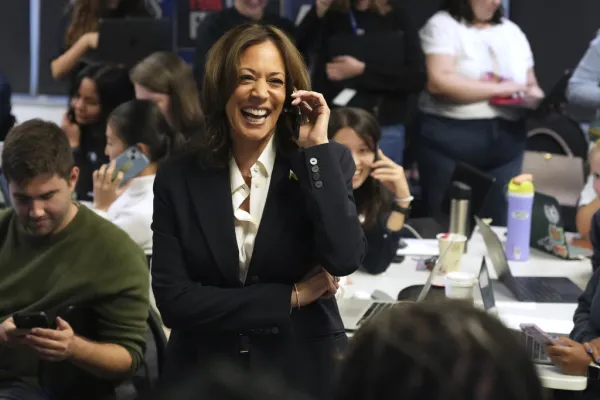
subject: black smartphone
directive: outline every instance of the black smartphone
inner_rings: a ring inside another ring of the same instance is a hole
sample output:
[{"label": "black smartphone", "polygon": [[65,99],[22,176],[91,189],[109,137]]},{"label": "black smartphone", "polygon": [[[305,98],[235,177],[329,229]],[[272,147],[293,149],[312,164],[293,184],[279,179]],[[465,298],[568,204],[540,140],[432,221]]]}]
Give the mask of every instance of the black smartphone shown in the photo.
[{"label": "black smartphone", "polygon": [[17,313],[13,315],[13,318],[15,325],[18,329],[23,329],[27,330],[35,328],[41,328],[50,329],[50,324],[48,318],[45,312],[40,311],[38,312],[27,312]]},{"label": "black smartphone", "polygon": [[[299,138],[300,128],[302,120],[302,113],[299,106],[292,105],[293,97],[292,99],[293,88],[288,84],[289,89],[286,89],[286,98],[283,109],[278,121],[279,129],[287,132],[293,140],[297,140]],[[291,80],[287,81],[291,83]]]}]

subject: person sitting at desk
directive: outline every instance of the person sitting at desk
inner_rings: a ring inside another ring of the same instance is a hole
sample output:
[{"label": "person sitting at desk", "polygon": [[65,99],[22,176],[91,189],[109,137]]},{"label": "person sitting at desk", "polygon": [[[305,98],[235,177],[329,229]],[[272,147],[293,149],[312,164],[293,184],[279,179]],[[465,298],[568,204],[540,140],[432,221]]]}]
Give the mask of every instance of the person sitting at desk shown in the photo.
[{"label": "person sitting at desk", "polygon": [[[106,399],[110,390],[114,391],[114,382],[130,375],[142,364],[149,305],[149,274],[145,255],[127,234],[72,199],[78,172],[68,140],[56,124],[39,120],[29,120],[15,127],[7,136],[1,158],[3,171],[8,183],[13,208],[0,213],[0,399],[33,400],[50,399]],[[50,330],[40,326],[33,329],[17,329],[15,315],[21,312],[46,312]],[[87,308],[90,326],[69,318],[63,311],[72,306]],[[47,393],[44,370],[75,385],[53,385],[60,393]],[[87,330],[84,338],[76,326]],[[67,375],[81,378],[68,381]]]},{"label": "person sitting at desk", "polygon": [[328,134],[331,139],[344,145],[351,151],[356,167],[352,183],[358,210],[369,248],[361,266],[367,273],[376,274],[384,272],[393,260],[399,247],[401,231],[409,214],[412,197],[403,169],[383,153],[378,147],[381,135],[380,127],[374,115],[364,110],[356,108],[341,108],[331,111]]},{"label": "person sitting at desk", "polygon": [[[153,187],[155,176],[159,163],[164,162],[171,154],[180,150],[184,142],[183,136],[173,130],[156,104],[148,100],[132,100],[117,107],[109,116],[106,131],[106,146],[105,153],[111,161],[109,165],[103,165],[93,173],[93,183],[94,191],[93,210],[124,230],[148,255],[152,255],[152,234],[151,227],[153,208]],[[138,175],[122,186],[123,171],[114,179],[115,160],[130,148],[141,151],[150,162]]]},{"label": "person sitting at desk", "polygon": [[354,337],[341,369],[333,400],[541,400],[545,399],[540,380],[534,367],[519,341],[499,320],[465,302],[456,301],[410,303],[399,304],[377,315],[360,329]]},{"label": "person sitting at desk", "polygon": [[68,93],[70,97],[76,89],[76,80],[77,76],[87,64],[80,59],[91,49],[95,49],[98,44],[98,27],[100,19],[113,18],[142,17],[150,17],[152,12],[147,8],[145,0],[76,0],[70,2],[61,23],[58,56],[51,61],[50,65],[52,76],[57,80],[69,75]]},{"label": "person sitting at desk", "polygon": [[198,91],[190,66],[176,54],[167,52],[157,52],[149,56],[137,64],[132,70],[130,75],[135,89],[136,98],[152,100],[157,104],[167,119],[176,131],[182,134],[188,139],[200,133],[203,126],[203,118]]},{"label": "person sitting at desk", "polygon": [[[194,365],[208,366],[214,359],[225,358],[253,371],[279,374],[291,387],[318,400],[326,399],[334,379],[338,356],[346,349],[347,339],[334,296],[338,287],[338,277],[351,274],[362,264],[366,243],[353,199],[352,180],[355,169],[351,154],[344,146],[328,140],[327,132],[330,110],[321,94],[310,91],[308,71],[301,55],[289,38],[276,27],[259,25],[243,25],[230,30],[213,46],[208,56],[202,93],[206,130],[192,154],[169,160],[158,169],[154,187],[152,285],[157,304],[166,326],[172,328],[163,375],[166,380],[174,379]],[[284,104],[289,101],[289,109],[283,114]]]},{"label": "person sitting at desk", "polygon": [[106,143],[105,131],[108,115],[119,105],[134,98],[134,90],[125,68],[109,65],[90,65],[83,70],[78,77],[77,91],[72,98],[70,107],[64,114],[61,126],[71,145],[75,154],[76,164],[80,170],[80,176],[77,182],[76,193],[79,201],[91,201],[93,196],[93,189],[92,172],[108,161],[104,154]]},{"label": "person sitting at desk", "polygon": [[[392,6],[389,1],[363,0],[317,0],[316,5],[304,18],[298,29],[308,32],[311,41],[318,43],[314,74],[313,73],[315,90],[321,91],[330,104],[363,108],[375,114],[381,126],[381,140],[378,146],[397,164],[402,166],[405,144],[405,127],[409,119],[411,109],[415,105],[411,98],[416,96],[425,87],[426,75],[424,57],[421,49],[417,30],[407,12],[401,7]],[[342,39],[346,43],[356,43],[362,36],[374,38],[372,51],[387,55],[388,64],[367,61],[362,57],[373,56],[366,54],[364,47],[358,50],[364,54],[339,54],[340,49],[333,48],[331,39]],[[335,98],[349,89],[354,90],[354,95],[337,104]],[[401,61],[391,60],[394,56]]]}]

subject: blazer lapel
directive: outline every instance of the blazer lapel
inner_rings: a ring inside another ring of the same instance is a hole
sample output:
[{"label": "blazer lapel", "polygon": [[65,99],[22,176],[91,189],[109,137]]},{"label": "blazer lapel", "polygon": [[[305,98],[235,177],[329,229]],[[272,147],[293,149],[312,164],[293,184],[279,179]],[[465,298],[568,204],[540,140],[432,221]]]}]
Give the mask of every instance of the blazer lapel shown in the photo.
[{"label": "blazer lapel", "polygon": [[259,228],[255,241],[251,262],[250,261],[248,276],[251,274],[251,270],[263,264],[264,258],[275,241],[269,239],[277,237],[279,233],[278,229],[284,227],[286,216],[290,211],[289,207],[285,203],[284,194],[291,182],[290,170],[290,163],[284,156],[277,155],[270,183],[266,202]]},{"label": "blazer lapel", "polygon": [[234,219],[228,168],[201,170],[197,168],[191,168],[187,174],[187,180],[189,192],[204,235],[216,262],[227,281],[239,281],[239,255],[235,233]]}]

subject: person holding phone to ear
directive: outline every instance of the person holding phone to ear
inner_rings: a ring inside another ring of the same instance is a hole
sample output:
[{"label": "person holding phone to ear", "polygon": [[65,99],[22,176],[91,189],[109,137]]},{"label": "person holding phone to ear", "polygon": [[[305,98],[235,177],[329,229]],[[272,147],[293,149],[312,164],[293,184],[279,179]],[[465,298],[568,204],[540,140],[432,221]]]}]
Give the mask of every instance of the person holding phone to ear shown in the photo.
[{"label": "person holding phone to ear", "polygon": [[332,111],[329,123],[329,137],[345,146],[351,151],[356,167],[356,171],[352,180],[357,207],[368,243],[368,251],[362,265],[363,269],[372,274],[379,274],[387,269],[395,256],[399,246],[401,233],[405,220],[409,217],[411,203],[413,199],[402,167],[385,155],[377,146],[381,136],[381,130],[375,117],[367,111],[356,108],[340,108]]},{"label": "person holding phone to ear", "polygon": [[[185,139],[182,134],[175,132],[156,104],[149,100],[132,100],[117,107],[110,115],[107,124],[105,153],[111,163],[103,165],[93,173],[93,181],[94,193],[93,210],[111,221],[128,233],[137,244],[148,254],[152,254],[152,232],[150,226],[152,220],[153,202],[153,185],[158,165],[172,153],[178,151],[182,146]],[[117,171],[119,165],[130,168],[126,171]],[[126,158],[122,164],[122,158]]]},{"label": "person holding phone to ear", "polygon": [[[317,400],[326,399],[333,384],[338,363],[347,345],[347,338],[334,295],[338,287],[338,277],[352,274],[362,263],[367,247],[353,198],[352,178],[355,170],[350,151],[327,138],[330,110],[322,95],[310,90],[308,70],[299,51],[282,31],[271,26],[243,25],[230,30],[212,48],[208,55],[202,90],[206,135],[199,136],[191,154],[169,160],[159,168],[154,186],[152,285],[157,304],[166,326],[172,329],[163,372],[164,381],[175,379],[192,366],[207,366],[215,359],[224,358],[253,371],[280,376],[293,388]],[[304,124],[298,128],[298,116]]]}]

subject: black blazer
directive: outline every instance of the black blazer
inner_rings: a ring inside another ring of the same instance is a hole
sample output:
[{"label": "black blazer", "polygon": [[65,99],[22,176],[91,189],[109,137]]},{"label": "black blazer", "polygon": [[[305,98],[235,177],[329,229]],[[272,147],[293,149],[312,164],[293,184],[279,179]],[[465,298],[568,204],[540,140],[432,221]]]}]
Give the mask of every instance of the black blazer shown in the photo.
[{"label": "black blazer", "polygon": [[154,186],[153,247],[152,282],[157,304],[166,325],[172,329],[165,368],[165,377],[175,377],[195,363],[209,363],[215,356],[241,360],[240,349],[250,347],[247,361],[252,370],[273,370],[280,374],[290,385],[317,398],[324,398],[334,379],[335,354],[344,350],[347,341],[335,299],[320,299],[308,306],[290,311],[293,285],[316,266],[321,265],[334,276],[344,276],[352,273],[360,266],[366,250],[366,241],[356,212],[351,181],[355,168],[350,152],[340,144],[331,143],[297,151],[287,158],[278,152],[271,178],[267,200],[254,247],[245,285],[241,284],[228,168],[204,168],[190,155],[170,161],[159,169]]}]

